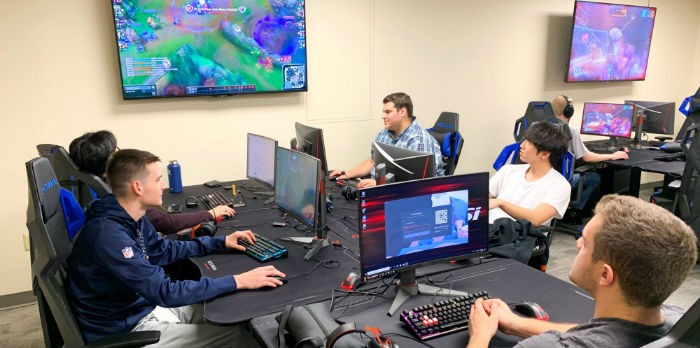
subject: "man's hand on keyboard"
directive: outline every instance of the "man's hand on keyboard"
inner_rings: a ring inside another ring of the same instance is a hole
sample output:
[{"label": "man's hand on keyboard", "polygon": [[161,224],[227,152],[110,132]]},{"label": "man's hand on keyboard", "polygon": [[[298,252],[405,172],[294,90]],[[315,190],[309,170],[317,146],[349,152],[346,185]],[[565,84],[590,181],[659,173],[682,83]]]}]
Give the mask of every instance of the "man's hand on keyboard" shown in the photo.
[{"label": "man's hand on keyboard", "polygon": [[256,268],[247,272],[236,275],[233,276],[236,282],[238,289],[257,289],[265,286],[274,287],[283,285],[282,281],[272,277],[285,277],[286,275],[278,270],[273,266],[265,266]]},{"label": "man's hand on keyboard", "polygon": [[245,251],[245,247],[239,244],[238,241],[240,238],[244,238],[253,245],[256,240],[254,235],[251,230],[245,230],[243,231],[235,231],[234,233],[230,234],[226,237],[225,243],[226,247],[230,249],[234,249],[242,251]]}]

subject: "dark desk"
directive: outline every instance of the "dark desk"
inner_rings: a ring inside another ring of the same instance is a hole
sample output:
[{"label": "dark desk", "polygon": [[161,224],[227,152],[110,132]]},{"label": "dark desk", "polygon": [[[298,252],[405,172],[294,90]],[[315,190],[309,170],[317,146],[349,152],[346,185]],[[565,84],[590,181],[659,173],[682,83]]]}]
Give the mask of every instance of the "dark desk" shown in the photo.
[{"label": "dark desk", "polygon": [[[653,159],[659,156],[666,154],[664,151],[651,149],[636,149],[632,148],[628,154],[629,160],[615,160],[603,161],[606,167],[600,170],[602,179],[601,182],[601,194],[613,193],[626,190],[628,194],[638,198],[642,171],[649,172],[659,173],[671,178],[676,179],[681,177],[685,166],[685,162],[679,161],[666,162]],[[606,148],[609,142],[608,140],[595,141],[585,142],[586,146],[592,151],[599,153],[610,153]],[[622,189],[616,188],[616,177],[622,177],[627,186]]]},{"label": "dark desk", "polygon": [[[247,205],[236,209],[235,217],[219,222],[217,235],[223,235],[235,230],[250,229],[285,246],[289,253],[288,257],[263,264],[237,251],[226,250],[202,257],[191,258],[202,276],[217,277],[241,273],[260,266],[273,265],[288,276],[300,275],[282,287],[253,290],[245,290],[206,301],[204,307],[204,317],[208,322],[216,324],[232,324],[248,320],[255,317],[280,311],[287,304],[301,305],[330,299],[331,289],[336,289],[349,272],[359,269],[357,234],[358,225],[357,203],[346,201],[340,194],[340,190],[335,184],[327,186],[333,199],[334,209],[328,214],[329,240],[338,241],[344,248],[332,246],[324,249],[316,256],[316,260],[302,260],[306,250],[303,246],[289,242],[279,241],[280,237],[306,236],[303,226],[291,217],[286,227],[272,227],[272,221],[284,221],[281,211],[272,204],[263,204],[267,197],[256,197],[247,189],[246,181],[237,181],[237,190],[241,190]],[[227,197],[231,197],[231,191],[220,188],[210,188],[200,185],[186,187],[182,193],[175,194],[164,192],[164,205],[175,203],[183,204],[187,196],[196,196],[215,191],[220,191]],[[200,204],[200,208],[184,208],[184,212],[207,209]],[[318,262],[328,262],[325,267]],[[301,275],[310,271],[309,275]],[[230,182],[223,185],[230,186]]]},{"label": "dark desk", "polygon": [[[530,300],[539,303],[550,315],[550,320],[556,322],[566,322],[585,323],[593,316],[593,299],[581,289],[521,263],[507,259],[495,259],[494,261],[451,271],[454,281],[452,288],[457,290],[471,292],[486,290],[491,297],[498,297],[509,303]],[[370,296],[366,297],[360,304],[350,307],[338,319],[345,322],[361,322],[372,327],[379,327],[384,334],[396,333],[411,336],[399,320],[399,311],[434,302],[434,296],[416,296],[408,300],[394,317],[388,317],[386,313],[393,299],[394,290],[388,289],[383,296],[375,298],[370,302]],[[250,320],[254,330],[263,340],[268,347],[278,347],[276,334],[278,326],[273,314]],[[468,337],[468,331],[464,331],[425,341],[435,347],[465,347]],[[519,338],[498,332],[491,343],[490,347],[512,347]],[[407,338],[391,335],[390,338],[402,347],[413,347],[421,345]],[[444,279],[448,272],[432,276],[433,280]],[[334,316],[340,315],[344,308],[335,306]],[[351,303],[359,300],[361,296],[356,296],[344,301]],[[373,289],[369,285],[362,290]]]}]

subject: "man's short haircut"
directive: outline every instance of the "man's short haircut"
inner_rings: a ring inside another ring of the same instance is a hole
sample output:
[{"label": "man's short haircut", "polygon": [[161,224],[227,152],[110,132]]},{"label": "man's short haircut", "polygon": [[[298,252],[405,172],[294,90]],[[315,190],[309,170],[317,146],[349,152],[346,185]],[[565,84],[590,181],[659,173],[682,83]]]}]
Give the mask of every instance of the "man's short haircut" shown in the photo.
[{"label": "man's short haircut", "polygon": [[568,104],[568,102],[564,96],[560,95],[559,95],[552,101],[552,105],[555,115],[559,116],[563,116],[564,110],[564,109]]},{"label": "man's short haircut", "polygon": [[406,108],[408,117],[413,117],[413,107],[412,102],[410,96],[402,92],[397,92],[386,96],[383,100],[383,104],[384,103],[392,102],[397,110],[397,111],[402,108]]},{"label": "man's short haircut", "polygon": [[593,261],[600,260],[610,265],[619,282],[627,304],[632,306],[655,307],[661,305],[682,283],[697,260],[696,238],[692,230],[680,219],[661,207],[631,196],[607,195],[600,200],[595,209],[595,213],[603,218],[601,230],[594,235]]},{"label": "man's short haircut", "polygon": [[525,139],[535,146],[539,153],[540,152],[545,151],[550,153],[550,161],[553,163],[561,158],[566,152],[568,148],[568,144],[569,140],[566,135],[562,127],[567,126],[563,124],[556,124],[548,122],[538,122],[532,124],[525,133]]},{"label": "man's short haircut", "polygon": [[160,158],[149,152],[133,149],[124,149],[113,153],[108,159],[106,167],[107,181],[112,190],[114,196],[119,197],[125,197],[128,193],[130,184],[135,180],[143,180],[147,177],[148,173],[147,165],[160,161]]},{"label": "man's short haircut", "polygon": [[69,146],[69,154],[74,163],[82,170],[89,172],[99,177],[104,174],[107,161],[110,155],[116,150],[117,142],[115,136],[110,131],[104,130],[94,132],[88,132],[77,138],[72,141]]}]

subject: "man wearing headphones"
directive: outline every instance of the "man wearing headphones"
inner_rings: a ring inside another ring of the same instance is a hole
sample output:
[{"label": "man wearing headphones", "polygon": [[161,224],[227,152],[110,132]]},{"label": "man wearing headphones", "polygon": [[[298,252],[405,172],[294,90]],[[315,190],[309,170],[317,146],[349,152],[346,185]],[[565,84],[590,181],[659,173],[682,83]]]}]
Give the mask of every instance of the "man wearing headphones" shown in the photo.
[{"label": "man wearing headphones", "polygon": [[[413,108],[410,96],[401,92],[387,95],[383,100],[382,118],[384,122],[384,129],[376,136],[375,141],[386,144],[412,150],[435,154],[435,168],[436,176],[444,176],[444,166],[440,146],[434,138],[418,124],[412,112]],[[328,175],[332,178],[336,177],[341,180],[362,177],[370,174],[374,175],[373,149],[369,157],[355,168],[349,171],[335,170]],[[373,179],[362,179],[357,186],[359,188],[375,186],[377,182]]]},{"label": "man wearing headphones", "polygon": [[[579,129],[569,124],[571,136],[571,140],[569,144],[569,150],[575,157],[589,163],[610,160],[625,160],[629,158],[627,153],[623,151],[618,151],[611,154],[600,154],[589,151],[581,139]],[[587,172],[583,177],[583,191],[581,195],[581,200],[577,204],[571,205],[571,209],[566,213],[578,224],[581,224],[582,211],[594,190],[600,185],[600,175],[595,172]],[[552,104],[556,117],[568,124],[574,113],[573,99],[561,94],[553,100]],[[575,173],[571,184],[573,189],[577,188],[581,179],[581,174]]]}]

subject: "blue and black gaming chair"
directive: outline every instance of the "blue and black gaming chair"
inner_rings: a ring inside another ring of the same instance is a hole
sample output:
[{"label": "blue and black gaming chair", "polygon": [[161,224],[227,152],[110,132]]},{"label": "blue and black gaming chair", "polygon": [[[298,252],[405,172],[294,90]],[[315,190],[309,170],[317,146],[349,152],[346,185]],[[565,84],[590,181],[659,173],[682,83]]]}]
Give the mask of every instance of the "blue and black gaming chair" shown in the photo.
[{"label": "blue and black gaming chair", "polygon": [[[36,158],[26,163],[29,191],[29,197],[27,211],[27,226],[30,238],[31,273],[34,293],[37,297],[40,317],[46,347],[82,347],[87,345],[78,325],[64,289],[64,283],[66,275],[67,259],[71,252],[73,244],[70,240],[64,218],[59,182],[48,160],[44,158]],[[138,347],[158,342],[160,337],[160,331],[144,331],[142,332],[128,332],[110,336],[88,343],[93,347]]]},{"label": "blue and black gaming chair", "polygon": [[532,101],[528,103],[524,116],[516,120],[513,133],[515,142],[521,142],[524,138],[524,134],[531,125],[537,122],[550,122],[561,121],[557,119],[552,106],[550,102],[546,101]]},{"label": "blue and black gaming chair", "polygon": [[459,159],[464,141],[459,131],[459,116],[457,113],[449,112],[442,112],[433,127],[427,130],[437,141],[440,144],[445,168],[445,175],[453,175]]},{"label": "blue and black gaming chair", "polygon": [[41,144],[37,146],[38,153],[42,157],[47,158],[52,166],[61,186],[73,193],[84,210],[91,201],[112,192],[106,183],[96,176],[90,173],[80,170],[70,157],[68,153],[62,146],[50,144]]}]

